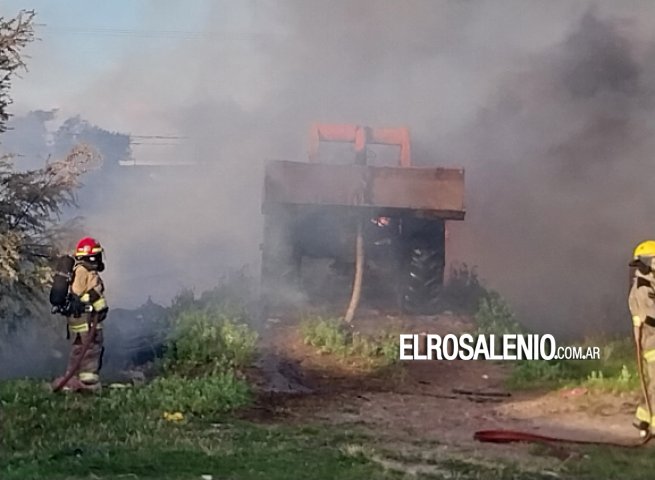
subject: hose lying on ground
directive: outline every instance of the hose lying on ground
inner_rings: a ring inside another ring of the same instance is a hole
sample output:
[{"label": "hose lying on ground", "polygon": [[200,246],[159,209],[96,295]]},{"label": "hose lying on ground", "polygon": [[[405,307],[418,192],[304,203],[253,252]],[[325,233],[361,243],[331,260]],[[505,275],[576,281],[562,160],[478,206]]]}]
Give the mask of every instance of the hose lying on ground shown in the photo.
[{"label": "hose lying on ground", "polygon": [[636,443],[624,443],[604,441],[582,440],[578,440],[555,437],[541,435],[518,431],[506,430],[482,430],[474,433],[474,439],[481,442],[494,443],[529,442],[530,443],[565,443],[576,444],[613,446],[627,448],[631,448],[640,447],[648,443],[651,438],[650,435]]},{"label": "hose lying on ground", "polygon": [[[478,431],[474,433],[474,439],[481,442],[500,443],[520,442],[541,443],[564,443],[594,445],[612,446],[626,448],[634,448],[646,445],[652,439],[652,433],[650,428],[645,437],[638,442],[632,443],[624,443],[604,441],[582,440],[577,440],[546,436],[525,432],[506,430],[490,430]],[[647,409],[649,419],[652,419],[652,410],[643,369],[641,338],[642,330],[640,327],[639,334],[635,339],[636,343],[636,357],[641,389]]]}]

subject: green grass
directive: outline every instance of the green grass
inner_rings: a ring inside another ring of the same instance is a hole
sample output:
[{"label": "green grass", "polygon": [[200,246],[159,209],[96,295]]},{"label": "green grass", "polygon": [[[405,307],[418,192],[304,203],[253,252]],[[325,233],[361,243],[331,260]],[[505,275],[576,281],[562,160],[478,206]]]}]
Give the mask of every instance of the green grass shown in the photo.
[{"label": "green grass", "polygon": [[339,318],[326,318],[317,316],[302,319],[300,330],[304,343],[310,345],[326,353],[331,353],[347,357],[357,357],[376,360],[380,363],[389,365],[399,361],[399,335],[389,332],[384,332],[374,337],[370,337],[354,331]]},{"label": "green grass", "polygon": [[588,480],[622,479],[639,480],[652,480],[655,467],[655,459],[652,454],[652,445],[641,448],[618,448],[601,446],[582,448],[583,457],[569,464],[567,469],[570,473],[572,478]]},{"label": "green grass", "polygon": [[580,386],[595,390],[614,393],[635,391],[639,389],[639,380],[636,368],[634,347],[631,338],[613,339],[606,339],[599,338],[579,343],[583,346],[596,346],[600,348],[601,355],[599,359],[587,360],[553,360],[517,361],[508,380],[508,386],[515,389],[551,388]]},{"label": "green grass", "polygon": [[[539,480],[554,479],[611,480],[622,479],[649,480],[653,478],[652,472],[655,467],[655,457],[649,454],[650,449],[642,448],[626,448],[606,446],[579,446],[568,444],[551,445],[535,444],[529,450],[529,456],[523,457],[519,446],[515,445],[497,446],[493,449],[506,454],[512,450],[517,452],[516,460],[511,460],[505,454],[503,459],[495,459],[488,454],[493,451],[461,450],[455,448],[451,451],[419,445],[420,449],[413,448],[408,451],[397,446],[393,450],[382,448],[378,445],[359,448],[363,457],[374,459],[378,463],[398,471],[415,472],[405,478],[416,478],[472,480]],[[547,457],[545,462],[534,457]],[[570,457],[562,462],[566,455]]]},{"label": "green grass", "polygon": [[[227,408],[202,409],[202,413],[187,413],[181,422],[166,421],[162,416],[163,410],[172,406],[164,403],[154,404],[148,388],[105,392],[98,396],[52,395],[34,381],[0,382],[0,399],[2,409],[0,447],[0,476],[3,480],[46,479],[198,479],[202,475],[212,475],[214,479],[273,480],[316,479],[462,479],[542,480],[553,477],[549,474],[498,461],[482,462],[456,455],[452,459],[446,451],[434,456],[434,445],[421,445],[423,454],[415,456],[383,451],[375,437],[353,430],[340,430],[325,426],[266,426],[235,419],[226,414]],[[655,459],[648,451],[598,447],[570,447],[578,456],[558,466],[558,478],[605,479],[623,478],[652,479]]]},{"label": "green grass", "polygon": [[[564,462],[560,464],[559,478],[568,479],[593,480],[612,480],[616,479],[649,480],[653,478],[653,471],[655,467],[655,459],[652,454],[652,445],[635,448],[624,448],[612,446],[576,446],[560,444],[551,446],[545,445],[534,445],[531,449],[532,455],[540,457],[552,456],[554,447],[558,449],[560,454],[569,454],[570,458]],[[635,435],[634,444],[638,441]]]},{"label": "green grass", "polygon": [[411,471],[413,478],[476,480],[492,479],[497,480],[545,480],[553,477],[530,465],[519,466],[515,463],[504,460],[496,461],[473,454],[469,451],[466,453],[456,448],[448,454],[443,450],[428,448],[405,450],[390,450],[373,447],[362,449],[362,455],[374,459],[379,463],[393,469],[406,472],[409,478]]},{"label": "green grass", "polygon": [[[161,395],[162,385],[104,392],[97,396],[53,395],[33,381],[0,382],[0,400],[2,404],[2,436],[0,440],[0,476],[3,480],[53,478],[117,478],[121,475],[137,478],[198,478],[202,474],[212,474],[214,478],[273,479],[306,478],[310,467],[313,478],[395,478],[383,475],[382,469],[363,459],[344,454],[339,446],[352,438],[341,432],[285,427],[264,427],[228,418],[224,412],[238,405],[219,398],[190,405],[171,399],[181,393],[188,399],[194,393],[199,385],[179,385],[181,390],[165,390],[174,396]],[[168,409],[181,409],[185,414],[184,420],[177,422],[166,421],[161,414]]]},{"label": "green grass", "polygon": [[[398,478],[369,460],[344,453],[340,445],[351,437],[324,429],[312,432],[302,428],[266,427],[235,420],[230,413],[251,403],[250,388],[241,372],[252,362],[257,339],[241,310],[218,304],[198,305],[192,302],[185,306],[178,302],[179,309],[171,316],[167,351],[160,367],[160,376],[144,386],[120,389],[106,389],[99,395],[51,394],[44,386],[32,381],[0,382],[0,476],[3,480],[53,478],[200,478],[204,473],[218,478],[261,479],[325,478]],[[370,348],[369,355],[377,355],[367,343],[356,341],[350,346],[358,351]],[[179,417],[172,421],[169,414],[175,414]]]},{"label": "green grass", "polygon": [[[161,365],[162,376],[143,386],[117,390],[106,390],[97,396],[52,394],[35,381],[0,382],[0,478],[4,480],[27,479],[199,479],[201,475],[212,475],[214,479],[401,479],[475,479],[532,480],[554,478],[549,473],[530,471],[498,461],[483,463],[453,455],[437,457],[424,455],[436,449],[427,442],[421,445],[422,455],[414,457],[381,451],[379,439],[356,431],[341,431],[329,426],[306,426],[260,425],[234,418],[233,412],[251,403],[251,391],[241,372],[252,362],[257,337],[249,327],[245,309],[224,303],[222,290],[199,301],[191,295],[180,296],[170,316],[168,349]],[[623,340],[594,340],[586,343],[601,347],[601,361],[516,362],[511,380],[518,387],[580,385],[601,389],[631,389],[636,387],[632,344]],[[398,359],[398,335],[384,332],[370,337],[352,331],[340,319],[315,317],[303,320],[300,330],[304,341],[318,349],[350,359],[365,359],[376,365],[393,365]],[[604,479],[617,478],[652,478],[655,462],[644,450],[575,447],[583,454],[561,465],[560,478]],[[479,333],[516,333],[522,331],[508,306],[498,294],[487,292],[482,298],[475,318]],[[166,413],[180,413],[180,420],[169,421]]]}]

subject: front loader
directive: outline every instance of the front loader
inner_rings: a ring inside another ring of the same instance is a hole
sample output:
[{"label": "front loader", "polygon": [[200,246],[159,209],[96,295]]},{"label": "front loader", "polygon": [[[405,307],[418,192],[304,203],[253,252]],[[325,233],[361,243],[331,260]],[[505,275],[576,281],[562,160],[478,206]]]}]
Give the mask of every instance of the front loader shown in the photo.
[{"label": "front loader", "polygon": [[[316,124],[310,130],[309,162],[269,161],[266,167],[262,210],[265,218],[262,258],[261,292],[264,306],[273,308],[308,299],[312,304],[344,300],[351,288],[355,261],[355,241],[358,222],[361,228],[365,252],[363,302],[378,308],[401,309],[407,313],[430,314],[438,311],[440,294],[444,281],[446,220],[464,220],[464,170],[456,168],[419,167],[412,164],[409,131],[405,128],[372,128],[353,125],[336,125]],[[354,143],[354,155],[337,151],[337,161],[327,162],[321,155],[320,145],[324,142]],[[398,149],[397,166],[378,166],[373,161],[378,144]]]}]

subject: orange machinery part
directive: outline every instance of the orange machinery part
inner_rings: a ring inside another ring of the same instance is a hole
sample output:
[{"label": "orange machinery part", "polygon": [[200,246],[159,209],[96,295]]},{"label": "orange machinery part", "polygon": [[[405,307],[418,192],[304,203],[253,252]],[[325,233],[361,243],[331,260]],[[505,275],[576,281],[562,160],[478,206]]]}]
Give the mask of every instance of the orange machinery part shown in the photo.
[{"label": "orange machinery part", "polygon": [[365,160],[366,144],[396,145],[400,147],[399,166],[404,167],[411,167],[411,154],[409,130],[403,127],[397,128],[374,128],[356,125],[342,124],[312,124],[310,133],[309,158],[311,162],[317,162],[319,144],[321,141],[330,142],[354,142],[355,146],[356,158]]}]

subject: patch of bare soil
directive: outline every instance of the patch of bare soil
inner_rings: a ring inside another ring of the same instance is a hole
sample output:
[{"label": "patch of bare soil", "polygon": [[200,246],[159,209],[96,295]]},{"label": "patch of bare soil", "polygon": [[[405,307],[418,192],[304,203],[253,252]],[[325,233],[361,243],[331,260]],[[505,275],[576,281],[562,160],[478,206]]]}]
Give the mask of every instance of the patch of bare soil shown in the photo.
[{"label": "patch of bare soil", "polygon": [[638,395],[622,393],[617,395],[583,389],[573,389],[549,392],[509,402],[499,407],[501,413],[531,424],[531,430],[541,434],[581,440],[591,440],[605,442],[629,443],[636,441],[636,430],[631,425],[638,400]]},{"label": "patch of bare soil", "polygon": [[[509,429],[567,438],[633,443],[638,438],[630,422],[636,398],[566,391],[542,393],[507,392],[504,385],[509,372],[507,364],[483,361],[417,361],[403,362],[389,370],[371,370],[370,365],[334,355],[323,355],[304,344],[293,321],[277,321],[271,324],[263,346],[264,350],[256,375],[261,391],[260,402],[250,414],[263,421],[301,424],[316,423],[347,429],[354,427],[368,431],[376,440],[376,448],[432,458],[465,458],[468,462],[500,459],[521,465],[525,469],[539,471],[556,469],[562,461],[578,454],[567,446],[542,450],[539,456],[534,456],[535,447],[521,444],[491,444],[474,441],[473,434],[478,430]],[[373,333],[380,330],[396,329],[405,333],[463,333],[472,327],[466,318],[449,315],[422,318],[378,315],[374,312],[355,321],[354,328],[359,331]]]}]

